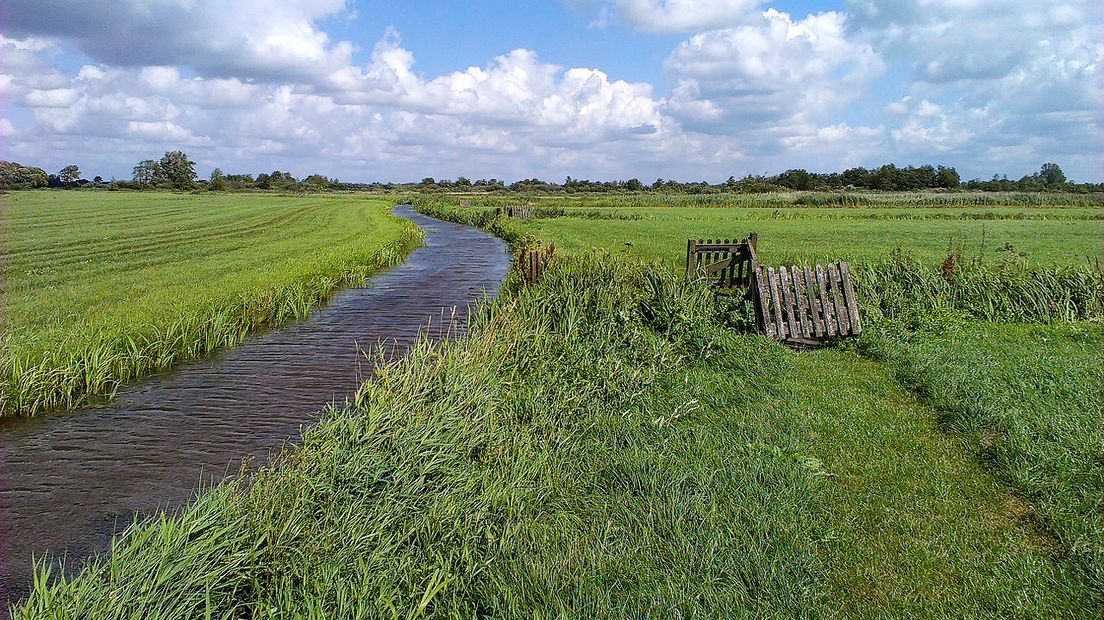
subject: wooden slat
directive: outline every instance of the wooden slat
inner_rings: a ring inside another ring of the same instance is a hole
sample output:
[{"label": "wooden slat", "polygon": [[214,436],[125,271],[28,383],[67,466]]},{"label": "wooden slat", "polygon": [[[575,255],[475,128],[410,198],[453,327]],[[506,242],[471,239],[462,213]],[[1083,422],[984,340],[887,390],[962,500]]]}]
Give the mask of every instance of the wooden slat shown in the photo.
[{"label": "wooden slat", "polygon": [[[699,264],[699,273],[708,265],[712,262],[712,253],[708,249],[702,254],[702,258]],[[712,239],[706,239],[706,244],[710,245],[714,244]]]},{"label": "wooden slat", "polygon": [[[733,274],[738,266],[738,251],[734,251],[736,248],[730,247],[728,255],[729,261],[729,266],[722,276],[723,285],[727,287],[732,287],[734,284],[734,278]],[[727,238],[725,242],[729,242]],[[736,240],[732,240],[733,244]]]},{"label": "wooden slat", "polygon": [[818,298],[825,324],[826,334],[830,337],[839,335],[838,326],[835,317],[834,308],[829,296],[828,281],[824,267],[818,264],[815,268],[818,287]]},{"label": "wooden slat", "polygon": [[695,245],[693,239],[688,239],[687,243],[686,266],[686,274],[688,278],[693,278],[693,267],[694,267],[696,258],[695,253]]},{"label": "wooden slat", "polygon": [[860,334],[862,330],[859,315],[857,300],[856,300],[850,275],[848,263],[841,261],[840,266],[844,297],[847,308],[851,326],[851,334],[856,336]]},{"label": "wooden slat", "polygon": [[796,307],[803,337],[810,337],[813,335],[812,326],[809,317],[809,306],[805,292],[806,286],[804,278],[804,271],[800,266],[792,265],[790,273],[794,283],[794,288]]},{"label": "wooden slat", "polygon": [[817,293],[817,282],[812,271],[809,266],[804,266],[803,270],[805,281],[811,321],[813,329],[813,335],[818,338],[826,336],[821,309]]},{"label": "wooden slat", "polygon": [[788,336],[788,331],[782,315],[781,300],[780,290],[777,272],[772,268],[767,268],[769,284],[769,289],[772,305],[777,338],[784,339]]},{"label": "wooden slat", "polygon": [[838,264],[830,262],[827,266],[832,290],[831,292],[834,305],[834,310],[838,323],[840,336],[845,336],[850,334],[850,323],[843,300]]},{"label": "wooden slat", "polygon": [[767,336],[773,338],[777,336],[777,332],[772,317],[772,310],[768,279],[764,269],[760,268],[753,275],[753,282],[752,283],[756,290],[757,294],[754,301],[760,328]]},{"label": "wooden slat", "polygon": [[784,313],[787,323],[789,337],[796,337],[801,335],[801,327],[796,315],[793,294],[792,281],[789,275],[787,268],[783,266],[779,268],[780,282],[782,289],[782,296]]},{"label": "wooden slat", "polygon": [[705,267],[705,275],[710,276],[722,272],[730,267],[732,261],[731,257],[711,264]]}]

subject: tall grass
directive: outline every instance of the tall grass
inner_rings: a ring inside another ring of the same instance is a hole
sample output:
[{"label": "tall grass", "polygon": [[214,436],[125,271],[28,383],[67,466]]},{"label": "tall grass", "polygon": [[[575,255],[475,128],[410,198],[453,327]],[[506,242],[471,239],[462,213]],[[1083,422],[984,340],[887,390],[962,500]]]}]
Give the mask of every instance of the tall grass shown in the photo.
[{"label": "tall grass", "polygon": [[[891,466],[902,469],[902,455],[879,450],[857,479],[816,458],[840,445],[836,434],[866,422],[872,402],[882,414],[916,422],[915,410],[860,363],[861,378],[845,382],[863,398],[819,399],[820,392],[840,393],[832,372],[806,372],[797,356],[762,338],[741,336],[723,328],[708,289],[655,265],[621,264],[593,255],[557,257],[538,284],[524,287],[515,273],[499,297],[477,313],[464,339],[439,345],[418,344],[406,358],[383,366],[347,409],[330,412],[275,464],[218,486],[181,513],[138,525],[78,576],[57,576],[40,567],[30,599],[15,611],[14,618],[467,617],[861,617],[876,609],[888,616],[958,617],[966,610],[1092,618],[1093,609],[1077,582],[1024,542],[1029,537],[1015,526],[994,531],[993,492],[962,477],[961,466],[928,468],[930,448],[910,451],[907,461],[924,481],[937,477],[937,491],[917,502],[909,479],[891,504],[860,492]],[[900,567],[880,573],[867,589],[852,590],[834,585],[882,547],[904,552]],[[857,548],[838,545],[849,524],[871,516],[900,528],[867,530]],[[862,361],[852,356],[824,361],[836,368]],[[967,509],[978,511],[978,519],[947,519]],[[939,524],[931,538],[924,526]]]},{"label": "tall grass", "polygon": [[1079,266],[1029,267],[1012,262],[987,266],[978,261],[964,260],[961,254],[951,254],[939,269],[899,254],[882,261],[854,265],[852,271],[868,323],[884,319],[904,321],[915,327],[927,317],[954,314],[962,318],[990,321],[1053,323],[1063,321],[1104,320],[1104,274],[1099,266]]},{"label": "tall grass", "polygon": [[45,411],[73,408],[98,395],[112,396],[120,385],[133,379],[218,350],[235,346],[248,334],[262,328],[304,318],[339,288],[363,284],[371,273],[398,263],[420,242],[421,236],[414,230],[406,230],[402,237],[365,257],[357,259],[343,271],[326,273],[286,286],[243,293],[234,301],[189,308],[188,312],[167,323],[137,326],[126,332],[102,332],[92,325],[70,333],[73,345],[41,350],[18,349],[7,344],[10,336],[0,337],[0,347],[6,352],[0,385],[4,414],[35,415]]},{"label": "tall grass", "polygon": [[[795,617],[817,601],[818,568],[810,527],[816,480],[787,453],[787,421],[733,424],[732,414],[754,415],[755,406],[782,395],[758,369],[784,368],[783,351],[764,341],[740,339],[711,325],[707,290],[673,279],[586,260],[554,266],[536,287],[523,289],[511,278],[502,297],[480,313],[465,340],[440,346],[420,344],[402,361],[384,366],[348,410],[331,412],[320,425],[306,430],[302,446],[244,480],[225,482],[183,513],[138,526],[76,578],[55,578],[42,568],[29,601],[15,612],[15,618],[368,617],[608,617],[676,613],[685,616]],[[711,360],[720,373],[698,366],[703,357]],[[710,404],[718,397],[730,404],[722,409]]]}]

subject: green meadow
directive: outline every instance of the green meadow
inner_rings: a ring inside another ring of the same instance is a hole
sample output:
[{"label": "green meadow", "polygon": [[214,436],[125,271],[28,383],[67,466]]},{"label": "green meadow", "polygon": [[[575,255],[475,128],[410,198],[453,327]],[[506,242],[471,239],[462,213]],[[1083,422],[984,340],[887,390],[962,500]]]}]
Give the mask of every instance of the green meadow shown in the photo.
[{"label": "green meadow", "polygon": [[[332,411],[275,461],[211,489],[183,511],[137,525],[80,574],[61,578],[43,563],[30,599],[15,611],[16,618],[357,617],[1100,618],[1104,610],[1104,430],[1101,423],[1104,278],[1100,271],[1101,208],[1095,196],[983,195],[789,194],[745,197],[521,197],[536,206],[533,220],[506,219],[493,212],[520,199],[434,196],[414,200],[421,212],[486,228],[518,246],[554,242],[558,251],[540,282],[527,285],[514,273],[460,340],[416,346],[405,358],[385,364],[347,409]],[[842,258],[852,261],[866,330],[861,339],[799,353],[750,332],[739,300],[684,277],[681,264],[687,237],[739,237],[758,231],[762,258],[767,264]]]},{"label": "green meadow", "polygon": [[453,208],[463,200],[466,210],[476,214],[515,204],[533,204],[537,218],[524,223],[524,232],[538,239],[555,240],[561,249],[576,252],[596,247],[644,259],[662,258],[674,266],[683,264],[686,238],[742,238],[752,231],[760,233],[760,253],[763,260],[772,264],[844,259],[859,263],[882,259],[895,249],[925,262],[941,261],[953,250],[989,263],[1014,262],[1041,265],[1086,265],[1104,257],[1104,204],[1098,196],[1009,194],[780,194],[761,195],[643,196],[578,198],[556,197],[424,197],[419,202]]},{"label": "green meadow", "polygon": [[237,342],[250,330],[303,317],[336,288],[358,282],[376,269],[399,261],[420,239],[415,227],[386,213],[393,203],[350,196],[281,196],[106,192],[42,192],[4,194],[4,283],[2,347],[5,362],[0,390],[2,415],[28,415],[80,405],[92,396],[109,395],[123,382]]}]

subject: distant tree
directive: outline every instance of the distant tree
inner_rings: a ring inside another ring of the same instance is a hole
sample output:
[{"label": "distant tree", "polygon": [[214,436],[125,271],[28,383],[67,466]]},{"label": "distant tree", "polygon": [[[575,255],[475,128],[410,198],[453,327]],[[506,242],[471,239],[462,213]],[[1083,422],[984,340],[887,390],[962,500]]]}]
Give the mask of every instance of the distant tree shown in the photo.
[{"label": "distant tree", "polygon": [[1038,180],[1048,187],[1060,185],[1066,182],[1066,177],[1058,164],[1049,162],[1042,165],[1039,172],[1035,175]]},{"label": "distant tree", "polygon": [[194,187],[197,175],[195,169],[195,162],[188,159],[187,155],[181,151],[172,151],[165,153],[160,162],[161,171],[168,184],[175,189],[190,189]]},{"label": "distant tree", "polygon": [[941,165],[936,168],[936,187],[953,189],[959,187],[961,183],[960,177],[954,167],[946,167]]},{"label": "distant tree", "polygon": [[624,186],[626,190],[633,191],[640,191],[644,189],[644,187],[641,181],[635,178],[632,178],[625,182]]},{"label": "distant tree", "polygon": [[159,163],[154,160],[143,160],[136,165],[132,171],[132,180],[144,187],[151,187],[158,183],[162,177],[163,172]]},{"label": "distant tree", "polygon": [[93,179],[93,183],[97,184],[97,185],[105,183],[104,179],[100,175],[96,175]]},{"label": "distant tree", "polygon": [[306,185],[308,189],[317,191],[318,190],[322,190],[330,187],[330,180],[323,175],[317,174],[311,174],[303,180],[304,185]]},{"label": "distant tree", "polygon": [[228,189],[234,190],[253,189],[255,186],[255,180],[251,174],[237,175],[230,174],[232,175],[226,175],[226,184]]},{"label": "distant tree", "polygon": [[207,187],[209,191],[224,191],[227,187],[227,181],[226,176],[220,168],[216,167],[211,173]]},{"label": "distant tree", "polygon": [[14,162],[0,161],[0,190],[26,189],[48,187],[50,175],[40,168],[24,165]]},{"label": "distant tree", "polygon": [[462,176],[457,179],[456,184],[459,187],[463,187],[468,188],[472,186],[472,182],[465,177]]},{"label": "distant tree", "polygon": [[67,165],[59,171],[58,175],[57,175],[61,182],[66,185],[70,185],[77,181],[80,177],[80,171],[78,166],[74,165]]},{"label": "distant tree", "polygon": [[792,169],[784,172],[776,177],[773,181],[775,184],[795,190],[812,190],[814,187],[814,176],[804,169]]}]

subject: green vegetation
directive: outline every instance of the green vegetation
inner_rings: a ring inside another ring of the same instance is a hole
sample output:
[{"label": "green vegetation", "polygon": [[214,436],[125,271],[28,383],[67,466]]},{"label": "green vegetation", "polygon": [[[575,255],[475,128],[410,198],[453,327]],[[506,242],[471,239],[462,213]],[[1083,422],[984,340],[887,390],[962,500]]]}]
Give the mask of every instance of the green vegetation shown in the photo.
[{"label": "green vegetation", "polygon": [[[795,205],[838,200],[842,194],[808,194],[744,195],[599,197],[592,199],[550,198],[530,200],[537,205],[534,221],[511,221],[523,235],[555,241],[562,250],[577,252],[596,247],[649,260],[659,257],[678,267],[683,262],[687,238],[745,237],[751,230],[760,233],[762,260],[774,264],[846,258],[854,264],[885,259],[894,248],[928,264],[941,263],[950,251],[959,251],[990,264],[1002,263],[1036,265],[1084,265],[1104,256],[1104,205],[1097,196],[1054,196],[1048,206],[1032,206],[1041,195],[1011,194],[995,205],[971,206],[974,200],[993,198],[984,194],[859,194],[869,207],[812,208]],[[491,208],[526,202],[507,198],[470,199],[464,212],[486,217],[494,214]],[[456,208],[458,197],[426,196],[412,199],[421,208]]]},{"label": "green vegetation", "polygon": [[[748,617],[1099,618],[1104,611],[1102,370],[1104,276],[1083,260],[1100,252],[1087,235],[1100,229],[1099,210],[1090,205],[819,208],[793,205],[803,194],[778,207],[609,207],[595,201],[539,201],[532,222],[495,217],[488,204],[457,209],[455,197],[422,198],[421,211],[489,229],[516,244],[555,241],[560,249],[541,282],[527,286],[512,274],[499,297],[482,308],[464,339],[416,348],[405,358],[386,365],[345,410],[331,412],[273,464],[218,485],[182,512],[134,527],[80,575],[56,578],[45,563],[18,618],[151,617]],[[728,232],[733,237],[758,229],[767,262],[843,256],[853,261],[868,332],[856,343],[802,354],[738,329],[740,314],[726,298],[679,276],[684,239]],[[994,226],[992,242],[1016,247],[962,256],[976,222]],[[963,236],[961,245],[940,237],[941,231]],[[884,226],[854,233],[859,223]]]},{"label": "green vegetation", "polygon": [[[1098,241],[1053,233],[1035,241],[1044,261],[1004,247],[996,257],[982,253],[966,259],[959,248],[925,240],[924,220],[938,220],[956,235],[980,218],[920,208],[875,211],[864,219],[885,223],[885,233],[921,259],[906,257],[876,236],[859,234],[852,244],[861,245],[854,271],[868,331],[859,349],[886,367],[862,362],[850,352],[825,351],[799,356],[804,375],[847,378],[825,390],[824,381],[807,381],[796,394],[812,412],[838,398],[863,405],[856,409],[840,408],[821,432],[825,445],[811,450],[821,459],[849,471],[854,478],[827,502],[827,513],[843,520],[840,562],[870,579],[846,581],[857,590],[883,590],[888,579],[877,571],[897,571],[903,579],[923,579],[907,571],[923,556],[927,538],[870,547],[869,528],[894,530],[970,540],[980,554],[1000,547],[996,520],[961,537],[976,515],[962,499],[967,494],[1038,532],[1034,544],[1057,558],[1061,579],[1086,584],[1098,606],[1103,600],[1104,484],[1101,346],[1104,342],[1104,276],[1098,267],[1052,251],[1080,247],[1099,253]],[[423,210],[485,226],[521,244],[533,239],[555,242],[562,252],[579,253],[594,245],[616,256],[634,255],[674,267],[683,259],[680,238],[716,236],[719,222],[747,224],[747,209],[689,209],[603,208],[590,199],[564,209],[540,200],[534,221],[496,218],[490,209],[449,207],[439,198],[420,201]],[[827,222],[861,220],[848,214],[867,210],[789,209],[784,234],[761,236],[761,253],[767,262],[852,257],[817,231]],[[886,394],[886,377],[894,377],[935,409],[920,417],[896,415],[873,397]],[[1040,208],[1002,210],[1003,221],[1031,221],[1036,233],[1040,222],[1066,219],[1099,230],[1099,213]],[[961,463],[947,464],[950,454],[962,450],[932,436],[937,428],[949,430],[1016,495],[1011,495]],[[963,548],[942,559],[964,579],[978,579],[984,560],[965,570],[970,554]],[[930,612],[921,598],[908,613]],[[784,247],[771,252],[765,244],[780,237]],[[858,496],[877,490],[864,506]],[[848,238],[841,224],[835,239]],[[634,240],[629,247],[617,242],[627,237]],[[1024,227],[1025,244],[1032,241]]]},{"label": "green vegetation", "polygon": [[36,192],[5,195],[4,284],[3,370],[0,413],[31,415],[50,409],[78,406],[92,395],[111,394],[121,382],[237,342],[250,330],[304,316],[337,287],[361,281],[368,273],[399,261],[421,238],[415,227],[386,214],[391,203],[354,197],[197,196],[176,194],[84,192]]},{"label": "green vegetation", "polygon": [[469,337],[440,346],[422,345],[363,387],[353,408],[331,413],[275,465],[219,486],[182,513],[138,526],[77,577],[52,580],[41,571],[33,595],[15,618],[184,617],[627,617],[679,615],[685,617],[1097,617],[1099,611],[1073,563],[1054,557],[1045,539],[1004,509],[1005,496],[953,438],[936,431],[932,413],[902,390],[884,368],[845,351],[806,356],[725,328],[708,291],[663,269],[617,264],[594,257],[560,257],[538,285],[523,288],[515,277],[477,319]]},{"label": "green vegetation", "polygon": [[969,449],[1030,503],[1030,513],[1037,513],[1042,526],[1056,535],[1062,549],[1078,559],[1091,572],[1097,591],[1104,591],[1104,363],[1104,330],[1097,325],[1065,324],[1050,326],[964,322],[960,316],[944,315],[918,332],[900,332],[864,343],[875,357],[889,363],[905,383],[942,411],[941,425],[961,435]]}]

